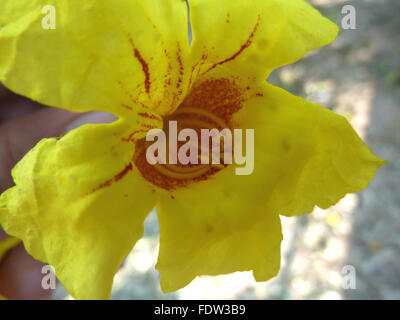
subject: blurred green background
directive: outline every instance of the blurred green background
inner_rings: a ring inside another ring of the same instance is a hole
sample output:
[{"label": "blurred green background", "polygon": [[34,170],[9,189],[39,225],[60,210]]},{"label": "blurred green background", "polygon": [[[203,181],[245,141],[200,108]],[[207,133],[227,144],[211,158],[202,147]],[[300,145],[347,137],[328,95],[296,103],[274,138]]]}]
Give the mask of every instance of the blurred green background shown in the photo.
[{"label": "blurred green background", "polygon": [[[357,30],[342,30],[337,40],[331,45],[309,55],[297,63],[277,70],[271,76],[269,81],[295,94],[322,105],[347,117],[355,129],[376,155],[389,161],[379,171],[367,190],[347,196],[335,206],[327,210],[316,209],[313,213],[299,218],[282,218],[284,237],[282,245],[282,269],[277,277],[265,283],[256,283],[249,272],[216,277],[199,277],[185,288],[175,293],[163,295],[159,287],[159,274],[154,268],[157,257],[159,236],[156,213],[152,213],[145,222],[145,236],[140,240],[115,278],[113,299],[400,299],[400,69],[400,20],[398,16],[400,9],[400,0],[358,0],[352,1],[330,0],[311,0],[313,4],[326,16],[340,25],[343,17],[341,10],[345,4],[354,5],[357,15]],[[356,289],[343,289],[344,275],[342,271],[345,265],[354,266],[356,273]],[[69,298],[60,285],[55,294],[54,299]]]}]

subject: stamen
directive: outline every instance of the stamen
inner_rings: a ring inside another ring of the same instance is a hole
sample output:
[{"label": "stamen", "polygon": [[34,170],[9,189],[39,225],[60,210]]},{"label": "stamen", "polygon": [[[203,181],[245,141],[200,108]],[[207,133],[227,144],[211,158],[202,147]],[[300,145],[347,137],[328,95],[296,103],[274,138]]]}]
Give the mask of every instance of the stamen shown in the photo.
[{"label": "stamen", "polygon": [[175,172],[180,173],[193,173],[198,171],[204,167],[207,167],[207,165],[196,165],[191,167],[189,166],[170,165],[165,165],[165,167]]},{"label": "stamen", "polygon": [[197,115],[204,116],[210,119],[217,124],[222,128],[226,128],[228,127],[226,123],[219,118],[213,114],[203,109],[186,107],[185,108],[181,108],[176,111],[175,111],[174,115],[178,115],[190,113]]},{"label": "stamen", "polygon": [[[159,187],[169,190],[184,186],[194,181],[205,180],[226,167],[223,160],[225,157],[225,150],[221,151],[221,146],[216,140],[225,139],[224,135],[217,134],[225,129],[231,128],[225,121],[211,112],[207,109],[203,109],[190,107],[181,107],[172,114],[163,118],[165,131],[167,136],[165,150],[168,154],[164,155],[166,164],[158,163],[154,165],[148,163],[146,153],[152,142],[141,139],[136,142],[136,148],[135,163],[144,177],[149,181]],[[179,132],[183,129],[193,129],[198,134],[195,138],[189,137],[184,141],[178,141],[177,151],[185,144],[188,148],[189,152],[194,151],[189,156],[196,157],[197,163],[190,161],[186,165],[178,160],[178,164],[169,164],[169,153],[170,149],[169,140],[169,129],[170,121],[177,121],[177,131]],[[209,135],[202,136],[202,129],[209,129]],[[212,163],[215,157],[219,159],[218,163]],[[205,137],[207,141],[203,141]],[[197,150],[197,154],[193,154]],[[217,131],[210,131],[213,129]]]},{"label": "stamen", "polygon": [[[196,171],[192,172],[179,173],[171,170],[164,166],[157,164],[153,166],[157,171],[167,177],[174,178],[172,179],[184,180],[193,179],[201,176],[206,173],[210,170],[210,167],[208,166],[203,167]],[[175,168],[177,167],[176,165]]]},{"label": "stamen", "polygon": [[[201,145],[197,144],[198,148],[198,164],[190,164],[186,165],[180,164],[157,164],[153,166],[158,172],[167,177],[180,180],[184,180],[193,179],[201,176],[214,169],[223,169],[225,165],[215,164],[211,164],[211,155],[216,151],[220,149],[213,146],[210,149],[207,156],[202,153]],[[185,107],[186,108],[181,108],[174,112],[167,120],[177,120],[179,128],[189,128],[200,131],[202,129],[223,129],[229,127],[226,123],[212,113],[202,109],[197,108]],[[207,159],[210,164],[202,164],[201,159]],[[225,156],[222,154],[220,160]],[[167,142],[167,149],[169,147]]]}]

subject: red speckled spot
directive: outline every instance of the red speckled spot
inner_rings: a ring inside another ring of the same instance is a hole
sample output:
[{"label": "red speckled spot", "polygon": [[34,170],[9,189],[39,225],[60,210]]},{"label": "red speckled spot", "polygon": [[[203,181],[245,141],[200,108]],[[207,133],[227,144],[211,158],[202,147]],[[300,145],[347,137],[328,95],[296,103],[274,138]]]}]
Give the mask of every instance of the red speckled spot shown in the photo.
[{"label": "red speckled spot", "polygon": [[[191,115],[192,108],[203,110],[218,118],[229,127],[231,127],[231,120],[233,115],[242,108],[243,103],[245,100],[243,94],[245,90],[237,85],[232,79],[222,78],[210,79],[195,84],[175,113],[168,116],[165,120],[174,120],[178,121],[178,127],[180,120],[190,124],[191,120],[197,120],[208,121],[212,127],[222,129],[205,116],[204,118],[198,114]],[[151,183],[156,186],[169,191],[185,187],[194,182],[207,180],[223,168],[210,166],[208,171],[194,178],[182,179],[178,179],[165,175],[147,162],[146,157],[146,143],[145,139],[136,140],[135,149],[134,162],[143,177]],[[197,165],[190,164],[180,167],[192,169],[196,166],[201,166],[201,164]],[[193,127],[197,132],[199,128]],[[187,107],[188,111],[184,112]]]}]

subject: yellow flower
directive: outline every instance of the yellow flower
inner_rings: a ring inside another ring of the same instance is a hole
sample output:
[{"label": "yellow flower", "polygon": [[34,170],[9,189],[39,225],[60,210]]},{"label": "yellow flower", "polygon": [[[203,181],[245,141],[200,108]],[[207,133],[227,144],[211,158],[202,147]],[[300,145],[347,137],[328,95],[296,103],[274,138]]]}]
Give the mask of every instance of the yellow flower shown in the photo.
[{"label": "yellow flower", "polygon": [[[114,274],[143,232],[143,220],[156,205],[160,226],[160,248],[157,266],[163,291],[168,292],[184,287],[198,275],[213,275],[252,270],[256,281],[264,281],[276,275],[280,265],[280,243],[282,238],[279,214],[290,216],[311,212],[315,205],[324,208],[331,206],[346,194],[364,189],[382,162],[371,153],[344,118],[322,107],[294,96],[265,82],[270,72],[277,67],[296,61],[308,52],[333,41],[339,29],[303,0],[189,0],[193,45],[188,45],[187,19],[188,11],[184,1],[172,0],[96,0],[77,1],[57,0],[2,0],[0,4],[0,80],[11,90],[47,105],[79,112],[96,110],[111,112],[120,119],[114,123],[85,125],[60,138],[43,139],[14,167],[12,174],[16,185],[2,194],[0,200],[0,222],[7,233],[20,239],[33,257],[54,266],[57,276],[72,296],[83,299],[109,299]],[[151,166],[144,158],[146,132],[152,128],[163,128],[164,122],[173,118],[190,126],[204,125],[255,129],[255,171],[249,176],[236,176],[234,164],[224,167],[203,167]],[[56,10],[56,29],[42,29],[42,7],[52,4]]]}]

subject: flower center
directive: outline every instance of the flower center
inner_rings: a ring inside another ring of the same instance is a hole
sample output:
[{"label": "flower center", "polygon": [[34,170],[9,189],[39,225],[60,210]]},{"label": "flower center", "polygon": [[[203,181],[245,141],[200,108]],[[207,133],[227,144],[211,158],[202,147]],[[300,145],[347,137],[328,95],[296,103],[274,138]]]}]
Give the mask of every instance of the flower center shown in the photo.
[{"label": "flower center", "polygon": [[[228,128],[231,133],[233,128],[232,118],[235,113],[241,109],[244,101],[245,89],[237,84],[233,78],[211,78],[196,82],[177,110],[172,114],[164,117],[164,131],[167,136],[166,145],[167,155],[170,148],[168,138],[174,136],[183,129],[191,129],[197,133],[196,144],[198,160],[207,159],[209,161],[199,161],[195,164],[191,161],[182,163],[177,156],[177,161],[172,163],[167,159],[166,164],[157,164],[153,165],[148,162],[146,156],[146,151],[151,143],[143,139],[136,141],[134,160],[136,166],[144,178],[155,186],[171,191],[188,185],[193,182],[206,180],[227,166],[230,161],[224,161],[226,156],[233,152],[233,147],[229,150],[221,150],[221,147],[225,149],[225,138],[211,136],[206,142],[202,135],[202,129],[221,132]],[[170,139],[177,141],[174,147],[181,152],[180,146],[189,143],[178,139]],[[169,124],[176,121],[177,127],[177,132],[169,132]],[[220,143],[215,145],[217,139]],[[214,151],[219,151],[215,156]],[[215,159],[223,161],[211,161]]]},{"label": "flower center", "polygon": [[[161,187],[168,190],[183,186],[192,181],[206,180],[210,176],[224,168],[224,145],[219,136],[214,138],[211,133],[207,138],[206,142],[202,135],[202,129],[208,129],[208,131],[221,132],[221,130],[229,128],[228,124],[222,119],[209,111],[199,108],[182,106],[172,114],[164,118],[164,129],[166,136],[167,164],[161,164],[157,163],[153,165],[149,164],[146,160],[145,154],[148,147],[155,142],[143,140],[139,140],[136,144],[137,152],[136,160],[137,166],[145,178],[157,186]],[[176,141],[176,150],[180,150],[183,145],[189,143],[195,148],[197,148],[197,162],[192,161],[184,164],[177,154],[176,163],[172,163],[171,156],[168,151],[170,150],[170,134],[175,135],[176,133],[170,132],[170,122],[176,123],[177,127],[177,133],[184,129],[190,129],[196,132],[196,141]],[[219,163],[212,163],[214,153],[219,155]],[[215,144],[217,140],[222,143]]]}]

